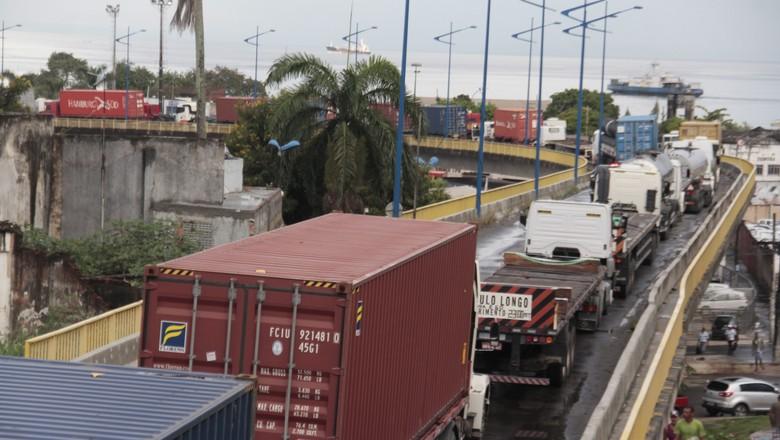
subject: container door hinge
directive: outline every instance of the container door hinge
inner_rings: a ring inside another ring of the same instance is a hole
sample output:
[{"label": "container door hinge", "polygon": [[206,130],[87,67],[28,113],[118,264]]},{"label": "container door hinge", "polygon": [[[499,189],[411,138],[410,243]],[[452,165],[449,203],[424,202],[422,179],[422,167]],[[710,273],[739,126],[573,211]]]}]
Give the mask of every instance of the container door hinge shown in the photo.
[{"label": "container door hinge", "polygon": [[256,296],[256,320],[254,344],[254,350],[252,368],[253,375],[256,376],[259,363],[259,350],[260,332],[261,320],[262,306],[266,298],[266,293],[264,289],[264,281],[258,281],[258,290]]}]

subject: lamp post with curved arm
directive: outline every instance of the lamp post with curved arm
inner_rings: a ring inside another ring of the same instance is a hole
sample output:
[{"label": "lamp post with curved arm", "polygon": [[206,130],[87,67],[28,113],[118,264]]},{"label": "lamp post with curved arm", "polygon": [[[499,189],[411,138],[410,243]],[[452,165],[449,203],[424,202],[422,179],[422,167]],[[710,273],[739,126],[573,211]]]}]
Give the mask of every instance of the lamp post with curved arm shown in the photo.
[{"label": "lamp post with curved arm", "polygon": [[[446,33],[434,37],[435,41],[448,45],[448,62],[447,85],[445,115],[445,137],[449,137],[450,133],[449,121],[450,103],[451,66],[452,53],[453,39],[453,35],[460,32],[471,29],[475,29],[478,27],[473,25],[454,30],[453,29],[453,23],[450,21],[450,31]],[[449,37],[446,41],[442,40],[445,37]]]},{"label": "lamp post with curved arm", "polygon": [[[604,2],[606,0],[596,0],[590,3],[585,3],[581,6],[562,11],[562,13],[568,17],[580,21],[577,25],[564,29],[563,32],[569,35],[578,36],[581,38],[581,53],[579,79],[577,125],[575,143],[575,153],[574,176],[576,183],[578,172],[578,161],[581,143],[583,95],[584,58],[586,31],[588,29],[604,33],[602,60],[601,94],[600,98],[600,123],[599,130],[601,130],[603,125],[603,85],[606,42],[606,23],[603,30],[591,27],[592,24],[612,18],[616,18],[619,14],[636,9],[643,9],[640,5],[610,13],[596,19],[588,20],[585,11],[582,21],[568,15],[575,10],[582,9],[586,10],[587,7],[598,3]],[[598,161],[601,162],[601,136],[599,136],[599,156]],[[571,32],[580,28],[582,29],[582,33],[578,35]]]},{"label": "lamp post with curved arm", "polygon": [[[115,40],[118,43],[126,45],[127,49],[126,50],[125,83],[126,87],[125,94],[125,119],[127,122],[129,115],[128,116],[129,107],[129,87],[130,65],[130,61],[129,57],[130,53],[130,37],[137,34],[142,33],[147,31],[143,29],[130,33],[130,28],[128,25],[128,33],[125,35],[120,37]],[[126,42],[120,41],[126,39]]]},{"label": "lamp post with curved arm", "polygon": [[253,92],[252,96],[255,98],[257,97],[258,81],[258,68],[259,42],[259,38],[263,35],[275,32],[275,29],[270,29],[266,31],[262,32],[259,31],[259,26],[257,26],[255,34],[244,39],[245,43],[255,46],[255,56],[254,77]]},{"label": "lamp post with curved arm", "polygon": [[405,0],[403,38],[402,48],[401,75],[399,86],[399,101],[398,105],[399,115],[396,130],[396,144],[394,168],[394,176],[393,199],[392,213],[393,217],[400,217],[401,187],[401,164],[403,157],[403,138],[406,89],[405,85],[407,66],[408,33],[409,23],[409,10],[410,0]]},{"label": "lamp post with curved arm", "polygon": [[359,47],[358,48],[359,42],[359,34],[367,32],[373,30],[378,29],[378,26],[371,26],[366,28],[360,29],[359,27],[359,23],[356,22],[355,31],[343,37],[341,39],[348,42],[348,54],[349,52],[349,48],[352,42],[351,37],[355,36],[355,62],[357,63]]}]

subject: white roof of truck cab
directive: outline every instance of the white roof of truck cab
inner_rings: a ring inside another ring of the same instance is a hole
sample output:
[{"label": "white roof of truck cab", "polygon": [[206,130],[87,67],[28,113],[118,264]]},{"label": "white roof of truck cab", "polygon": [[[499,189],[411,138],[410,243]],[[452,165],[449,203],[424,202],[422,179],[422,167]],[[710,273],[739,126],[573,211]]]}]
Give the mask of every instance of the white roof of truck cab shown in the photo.
[{"label": "white roof of truck cab", "polygon": [[529,210],[526,232],[525,252],[530,255],[540,256],[553,259],[556,249],[578,249],[581,258],[608,258],[611,254],[611,226],[611,209],[609,205],[598,203],[544,200],[533,202]]}]

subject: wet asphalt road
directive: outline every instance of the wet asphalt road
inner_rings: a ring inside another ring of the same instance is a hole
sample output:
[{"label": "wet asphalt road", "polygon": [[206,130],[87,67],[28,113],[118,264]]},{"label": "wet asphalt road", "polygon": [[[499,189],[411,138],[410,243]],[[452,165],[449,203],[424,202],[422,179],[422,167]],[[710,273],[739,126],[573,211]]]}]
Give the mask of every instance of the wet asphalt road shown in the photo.
[{"label": "wet asphalt road", "polygon": [[[705,210],[697,215],[685,214],[681,223],[675,224],[669,239],[660,243],[652,265],[642,267],[637,277],[633,292],[624,299],[615,299],[598,331],[594,333],[577,333],[574,368],[565,385],[561,388],[498,384],[492,386],[492,394],[486,431],[482,434],[484,440],[531,439],[579,439],[594,408],[600,399],[608,383],[613,369],[630,337],[631,317],[639,314],[646,304],[649,288],[660,271],[670,264],[707,214]],[[504,251],[519,249],[519,244],[525,233],[519,222],[481,226],[479,232],[478,254],[481,276],[485,278],[493,273],[500,265]],[[589,192],[582,192],[572,197],[573,200],[589,201]],[[721,189],[731,184],[731,179],[721,178]]]}]

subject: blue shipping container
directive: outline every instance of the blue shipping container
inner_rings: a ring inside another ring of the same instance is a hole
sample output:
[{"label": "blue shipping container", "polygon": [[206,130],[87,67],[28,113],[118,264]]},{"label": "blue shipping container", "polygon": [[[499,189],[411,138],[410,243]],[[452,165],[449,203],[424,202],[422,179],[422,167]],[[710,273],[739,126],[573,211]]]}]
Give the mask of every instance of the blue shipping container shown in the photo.
[{"label": "blue shipping container", "polygon": [[[423,111],[427,122],[427,131],[428,135],[445,136],[448,130],[450,137],[466,137],[466,111],[463,107],[451,105],[447,113],[447,105],[433,105],[423,107]],[[449,124],[445,123],[449,118]]]},{"label": "blue shipping container", "polygon": [[617,161],[624,161],[632,158],[645,151],[657,149],[658,145],[658,128],[656,115],[640,115],[638,116],[625,116],[618,119],[616,134],[615,148]]},{"label": "blue shipping container", "polygon": [[46,439],[158,439],[211,438],[245,440],[253,440],[255,415],[255,381],[208,374],[197,374],[184,371],[165,370],[49,361],[10,357],[0,357],[0,438]]}]

